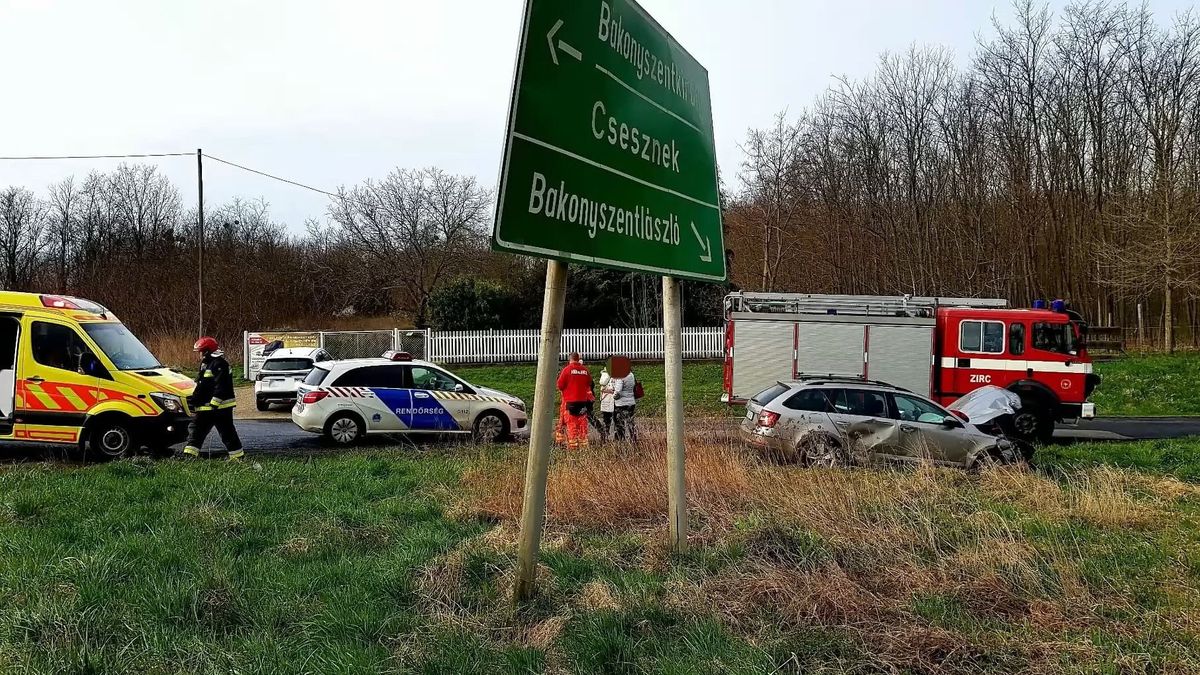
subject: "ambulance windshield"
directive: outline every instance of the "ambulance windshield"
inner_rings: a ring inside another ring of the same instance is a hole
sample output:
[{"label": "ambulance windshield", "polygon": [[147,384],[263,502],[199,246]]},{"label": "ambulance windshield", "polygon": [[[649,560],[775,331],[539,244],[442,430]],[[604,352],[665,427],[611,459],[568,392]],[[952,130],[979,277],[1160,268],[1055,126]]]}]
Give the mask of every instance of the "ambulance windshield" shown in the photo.
[{"label": "ambulance windshield", "polygon": [[1077,352],[1075,341],[1074,329],[1070,323],[1048,323],[1041,322],[1033,324],[1032,339],[1033,345],[1036,349],[1071,355]]},{"label": "ambulance windshield", "polygon": [[162,367],[158,360],[122,323],[82,323],[83,327],[92,340],[96,342],[104,353],[118,370],[148,370]]}]

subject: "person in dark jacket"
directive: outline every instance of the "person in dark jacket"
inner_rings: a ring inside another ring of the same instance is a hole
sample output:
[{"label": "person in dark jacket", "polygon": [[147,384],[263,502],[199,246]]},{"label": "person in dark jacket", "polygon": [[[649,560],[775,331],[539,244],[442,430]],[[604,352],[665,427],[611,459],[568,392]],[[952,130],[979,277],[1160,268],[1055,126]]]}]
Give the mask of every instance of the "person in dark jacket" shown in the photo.
[{"label": "person in dark jacket", "polygon": [[195,417],[189,427],[188,439],[182,452],[184,457],[198,457],[206,436],[215,427],[227,451],[229,461],[240,460],[245,454],[233,421],[233,414],[236,403],[231,368],[214,337],[200,337],[193,350],[201,354],[201,363],[193,395]]}]

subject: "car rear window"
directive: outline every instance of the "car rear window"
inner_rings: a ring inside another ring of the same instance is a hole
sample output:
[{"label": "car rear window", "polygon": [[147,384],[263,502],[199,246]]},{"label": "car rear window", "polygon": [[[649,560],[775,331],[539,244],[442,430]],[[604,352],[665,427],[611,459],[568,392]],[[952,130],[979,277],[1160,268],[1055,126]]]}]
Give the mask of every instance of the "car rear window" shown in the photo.
[{"label": "car rear window", "polygon": [[330,371],[318,367],[312,369],[308,374],[304,381],[305,384],[311,386],[320,386],[321,384],[329,374]]},{"label": "car rear window", "polygon": [[888,408],[884,392],[853,389],[839,389],[834,395],[831,391],[835,413],[859,416],[882,417],[888,417]]},{"label": "car rear window", "polygon": [[270,359],[264,362],[262,369],[264,371],[299,371],[311,369],[313,365],[312,360],[307,358],[281,358],[277,359]]},{"label": "car rear window", "polygon": [[790,397],[783,405],[790,409],[800,411],[823,412],[831,412],[831,406],[825,390],[813,388],[803,390]]},{"label": "car rear window", "polygon": [[780,395],[789,390],[788,386],[782,384],[778,384],[765,390],[754,396],[751,400],[754,403],[760,405],[766,405],[780,396]]}]

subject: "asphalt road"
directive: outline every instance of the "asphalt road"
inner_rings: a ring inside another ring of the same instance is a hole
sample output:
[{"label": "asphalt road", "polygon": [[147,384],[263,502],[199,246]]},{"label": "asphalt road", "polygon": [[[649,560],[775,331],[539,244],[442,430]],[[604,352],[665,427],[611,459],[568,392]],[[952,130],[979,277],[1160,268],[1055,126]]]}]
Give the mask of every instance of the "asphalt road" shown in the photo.
[{"label": "asphalt road", "polygon": [[[1200,417],[1176,417],[1142,418],[1099,418],[1075,427],[1060,427],[1055,434],[1056,440],[1062,443],[1085,441],[1116,441],[1166,439],[1200,436]],[[281,416],[275,419],[237,420],[237,428],[246,450],[252,456],[258,454],[305,454],[331,450],[319,436],[302,431]],[[47,446],[14,446],[6,448],[0,463],[36,461],[66,457],[61,447]],[[402,436],[368,438],[364,445],[389,446],[411,444],[415,447],[456,442],[431,438],[409,440]],[[724,421],[710,419],[693,432],[710,440],[721,432],[714,427],[724,428]],[[643,437],[661,436],[661,429],[655,429],[657,420],[643,418]],[[204,447],[205,453],[218,452],[223,449],[217,436],[214,432],[207,440]],[[728,419],[728,430],[732,441],[736,428],[736,419]],[[462,443],[470,442],[464,438],[456,441]]]},{"label": "asphalt road", "polygon": [[1200,436],[1200,417],[1114,417],[1083,421],[1076,427],[1059,426],[1054,437],[1066,440],[1146,440],[1179,438],[1193,436]]},{"label": "asphalt road", "polygon": [[[1179,438],[1200,435],[1200,417],[1179,417],[1175,418],[1105,418],[1084,422],[1075,427],[1061,427],[1056,431],[1055,438],[1064,442],[1096,440],[1142,440]],[[301,431],[288,420],[242,420],[237,423],[239,433],[248,452],[304,452],[321,450],[327,448],[316,435]],[[385,445],[408,442],[399,437],[372,439],[374,443]],[[206,443],[205,450],[219,450],[220,444],[215,434]],[[736,420],[730,420],[731,433],[735,428]],[[651,419],[643,422],[652,424]]]}]

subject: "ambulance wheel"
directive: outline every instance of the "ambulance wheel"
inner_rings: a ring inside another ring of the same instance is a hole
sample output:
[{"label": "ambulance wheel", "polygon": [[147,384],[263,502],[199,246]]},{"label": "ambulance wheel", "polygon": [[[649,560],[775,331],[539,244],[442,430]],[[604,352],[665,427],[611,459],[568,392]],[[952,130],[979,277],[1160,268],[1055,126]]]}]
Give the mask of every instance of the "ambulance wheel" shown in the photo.
[{"label": "ambulance wheel", "polygon": [[87,459],[99,461],[105,461],[122,458],[132,453],[138,447],[129,420],[117,417],[98,420],[88,431],[85,449]]},{"label": "ambulance wheel", "polygon": [[505,439],[509,436],[508,422],[505,416],[495,411],[486,411],[476,419],[473,430],[474,440],[478,443],[494,443]]},{"label": "ambulance wheel", "polygon": [[347,412],[343,412],[332,416],[325,425],[325,438],[332,443],[341,446],[349,446],[358,443],[363,438],[365,425],[357,415]]}]

